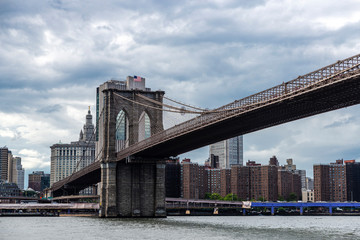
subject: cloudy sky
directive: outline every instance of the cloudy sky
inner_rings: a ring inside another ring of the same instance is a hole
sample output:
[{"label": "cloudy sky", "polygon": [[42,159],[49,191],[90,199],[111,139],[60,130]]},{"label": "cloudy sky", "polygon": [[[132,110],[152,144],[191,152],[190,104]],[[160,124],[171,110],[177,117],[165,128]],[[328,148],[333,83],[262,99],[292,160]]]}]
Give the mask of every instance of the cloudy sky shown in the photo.
[{"label": "cloudy sky", "polygon": [[[7,146],[15,156],[20,156],[27,174],[35,170],[50,172],[50,146],[61,141],[65,143],[77,140],[89,105],[94,111],[96,87],[110,79],[124,79],[129,75],[139,75],[146,78],[147,86],[154,90],[163,89],[167,96],[199,107],[214,108],[266,89],[340,60],[360,53],[360,2],[356,0],[322,0],[304,1],[282,0],[258,0],[248,1],[230,0],[154,1],[150,0],[128,1],[95,1],[27,0],[21,1],[1,0],[0,8],[0,146]],[[250,159],[265,164],[271,156],[276,155],[282,165],[287,158],[293,158],[299,169],[306,169],[310,177],[314,163],[328,163],[337,159],[360,159],[360,106],[355,106],[244,135],[244,161]],[[208,147],[181,156],[202,163],[208,156]]]}]

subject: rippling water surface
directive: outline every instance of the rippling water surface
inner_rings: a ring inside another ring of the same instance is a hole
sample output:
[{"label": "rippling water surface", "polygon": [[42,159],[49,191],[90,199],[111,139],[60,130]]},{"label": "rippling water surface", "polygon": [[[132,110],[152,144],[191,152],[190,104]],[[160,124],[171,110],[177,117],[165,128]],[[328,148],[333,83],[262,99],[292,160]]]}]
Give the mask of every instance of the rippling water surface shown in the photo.
[{"label": "rippling water surface", "polygon": [[168,239],[172,240],[179,239],[214,239],[218,240],[223,239],[268,239],[360,239],[360,217],[356,216],[236,216],[208,216],[204,217],[188,216],[182,217],[169,217],[165,219],[108,219],[77,217],[0,217],[0,240],[41,239],[157,239]]}]

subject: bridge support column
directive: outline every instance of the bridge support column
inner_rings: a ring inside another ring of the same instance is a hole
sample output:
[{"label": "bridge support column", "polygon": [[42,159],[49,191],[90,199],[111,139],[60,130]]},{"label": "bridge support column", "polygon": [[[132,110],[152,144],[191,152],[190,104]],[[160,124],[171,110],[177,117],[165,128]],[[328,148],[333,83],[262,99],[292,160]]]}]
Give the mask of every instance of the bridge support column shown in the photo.
[{"label": "bridge support column", "polygon": [[329,215],[332,215],[333,214],[332,207],[329,207]]},{"label": "bridge support column", "polygon": [[300,215],[303,215],[303,207],[301,205],[300,210]]},{"label": "bridge support column", "polygon": [[275,209],[272,205],[271,210],[271,215],[273,216],[275,213]]},{"label": "bridge support column", "polygon": [[129,163],[118,163],[117,170],[117,197],[118,215],[121,217],[166,217],[165,202],[165,162],[161,160],[150,160],[142,159],[140,160],[132,161]]},{"label": "bridge support column", "polygon": [[101,181],[100,204],[100,209],[99,216],[102,217],[115,217],[119,214],[117,213],[116,196],[116,162],[109,162],[105,163],[101,163]]}]

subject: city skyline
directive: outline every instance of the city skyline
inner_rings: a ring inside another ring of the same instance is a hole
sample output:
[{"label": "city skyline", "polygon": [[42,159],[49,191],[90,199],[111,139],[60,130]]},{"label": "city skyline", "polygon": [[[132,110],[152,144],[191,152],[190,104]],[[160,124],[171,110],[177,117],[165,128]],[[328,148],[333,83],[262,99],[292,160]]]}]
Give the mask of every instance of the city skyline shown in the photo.
[{"label": "city skyline", "polygon": [[[33,171],[43,170],[50,173],[50,145],[59,142],[69,142],[76,139],[83,123],[83,117],[89,106],[95,113],[96,87],[112,78],[123,80],[129,75],[139,75],[146,78],[149,88],[164,90],[167,97],[204,108],[214,108],[261,91],[340,60],[359,53],[359,3],[355,1],[339,2],[335,1],[304,3],[296,3],[289,1],[253,1],[249,3],[238,3],[234,1],[211,1],[207,4],[201,3],[179,3],[151,1],[140,4],[127,1],[122,3],[110,2],[100,5],[91,3],[50,1],[46,4],[39,1],[26,1],[26,3],[1,2],[0,6],[3,11],[0,15],[2,23],[0,41],[3,47],[1,51],[0,120],[0,145],[9,147],[14,156],[20,156],[27,175]],[[313,165],[342,159],[355,159],[359,162],[360,106],[355,106],[244,135],[244,163],[249,159],[263,164],[275,154],[282,163],[289,158],[293,158],[299,169],[305,169],[308,176],[312,176]],[[201,164],[208,158],[208,146],[196,151],[181,155]]]}]

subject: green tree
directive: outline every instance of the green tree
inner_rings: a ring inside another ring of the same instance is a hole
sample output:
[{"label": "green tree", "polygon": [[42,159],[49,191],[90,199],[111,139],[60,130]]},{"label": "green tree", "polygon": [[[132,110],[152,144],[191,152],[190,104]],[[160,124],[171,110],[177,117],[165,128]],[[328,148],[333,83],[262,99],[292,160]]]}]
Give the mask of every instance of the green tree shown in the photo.
[{"label": "green tree", "polygon": [[285,201],[284,197],[280,195],[278,197],[279,202],[280,201]]},{"label": "green tree", "polygon": [[209,192],[205,193],[205,197],[203,198],[207,199],[210,199],[211,195],[211,193],[207,193]]},{"label": "green tree", "polygon": [[211,193],[210,199],[213,200],[221,200],[222,199],[221,195],[217,193],[213,193],[212,195]]},{"label": "green tree", "polygon": [[265,198],[261,196],[259,198],[258,196],[258,201],[264,202],[265,200]]},{"label": "green tree", "polygon": [[288,199],[286,200],[291,201],[296,201],[298,198],[296,194],[297,193],[292,192],[291,194],[290,192]]},{"label": "green tree", "polygon": [[230,193],[228,194],[224,197],[225,202],[226,201],[237,201],[238,199],[236,194]]}]

